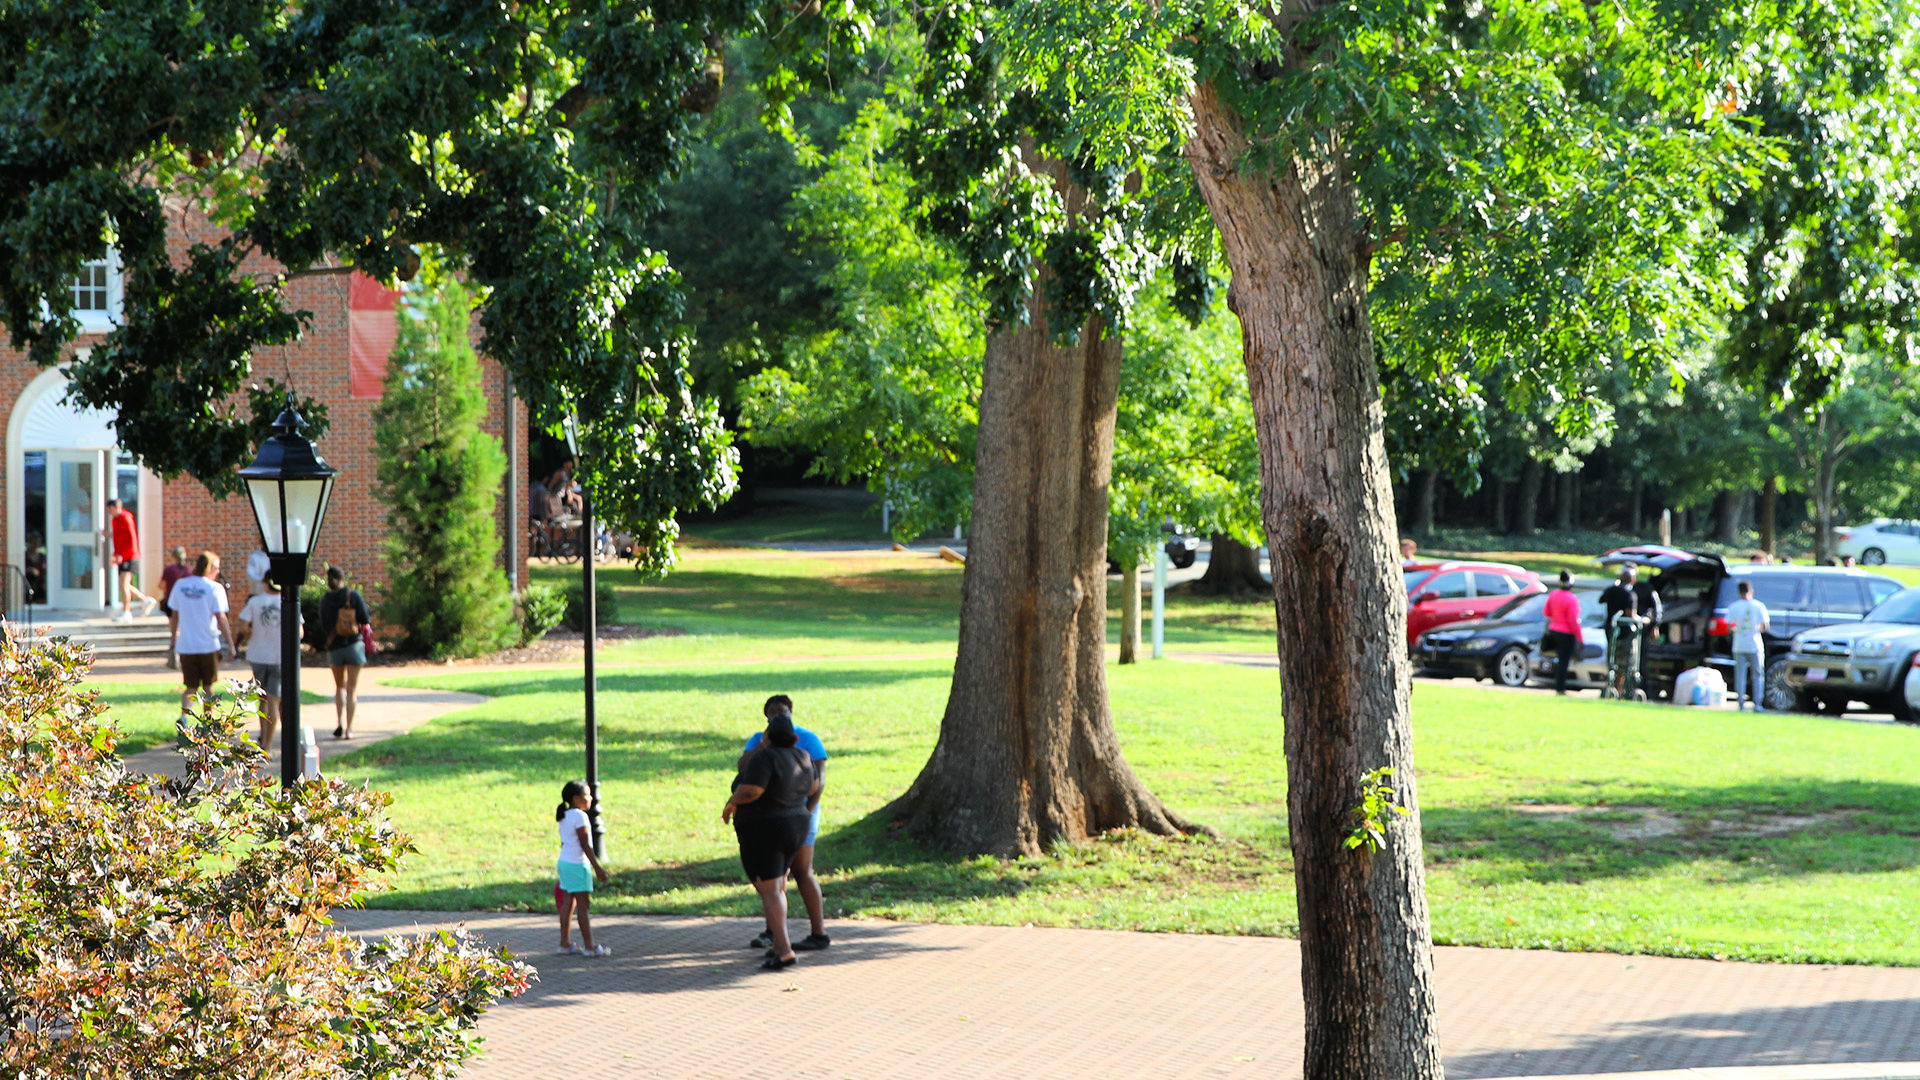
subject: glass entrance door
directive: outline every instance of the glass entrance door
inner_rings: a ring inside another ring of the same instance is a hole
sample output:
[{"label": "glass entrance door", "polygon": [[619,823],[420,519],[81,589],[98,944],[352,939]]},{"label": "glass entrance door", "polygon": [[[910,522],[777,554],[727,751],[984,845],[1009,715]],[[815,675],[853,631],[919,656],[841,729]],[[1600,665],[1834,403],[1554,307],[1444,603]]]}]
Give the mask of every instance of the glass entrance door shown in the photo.
[{"label": "glass entrance door", "polygon": [[96,612],[105,605],[106,574],[101,562],[100,532],[104,524],[105,476],[99,451],[48,451],[46,492],[47,584],[52,607]]}]

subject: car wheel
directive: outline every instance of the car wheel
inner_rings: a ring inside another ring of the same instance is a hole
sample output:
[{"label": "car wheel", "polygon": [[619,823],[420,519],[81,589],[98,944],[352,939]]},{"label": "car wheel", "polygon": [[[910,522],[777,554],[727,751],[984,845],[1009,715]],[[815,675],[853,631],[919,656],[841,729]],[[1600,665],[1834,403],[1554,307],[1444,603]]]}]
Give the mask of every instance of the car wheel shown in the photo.
[{"label": "car wheel", "polygon": [[1496,659],[1493,667],[1495,680],[1499,685],[1512,688],[1526,686],[1530,676],[1528,650],[1521,645],[1513,645],[1503,650]]},{"label": "car wheel", "polygon": [[1762,694],[1767,708],[1772,711],[1808,711],[1810,707],[1809,697],[1788,684],[1786,678],[1788,667],[1787,657],[1782,656],[1770,662],[1766,668]]},{"label": "car wheel", "polygon": [[1190,550],[1184,550],[1180,553],[1171,557],[1171,564],[1175,569],[1186,570],[1195,564],[1196,554]]},{"label": "car wheel", "polygon": [[1886,564],[1886,556],[1884,551],[1877,547],[1867,547],[1860,556],[1860,562],[1865,565],[1877,566]]}]

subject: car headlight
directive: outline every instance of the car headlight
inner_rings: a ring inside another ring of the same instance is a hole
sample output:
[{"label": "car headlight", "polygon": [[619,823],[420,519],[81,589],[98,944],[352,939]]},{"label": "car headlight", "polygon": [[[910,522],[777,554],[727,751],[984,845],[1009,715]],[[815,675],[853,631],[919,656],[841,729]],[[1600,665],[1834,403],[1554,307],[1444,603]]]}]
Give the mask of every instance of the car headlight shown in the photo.
[{"label": "car headlight", "polygon": [[1888,639],[1856,643],[1852,650],[1854,657],[1865,658],[1883,658],[1890,654],[1894,643]]},{"label": "car headlight", "polygon": [[1499,640],[1491,637],[1477,637],[1468,640],[1458,647],[1459,651],[1470,652],[1477,652],[1491,650],[1499,644]]}]

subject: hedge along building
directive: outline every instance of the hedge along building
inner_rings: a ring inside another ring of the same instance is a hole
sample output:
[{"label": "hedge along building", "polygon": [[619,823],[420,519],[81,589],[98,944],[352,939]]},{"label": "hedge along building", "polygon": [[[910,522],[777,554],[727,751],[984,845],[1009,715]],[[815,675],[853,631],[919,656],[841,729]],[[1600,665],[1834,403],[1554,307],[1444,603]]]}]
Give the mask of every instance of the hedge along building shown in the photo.
[{"label": "hedge along building", "polygon": [[[244,495],[217,500],[191,477],[163,480],[118,447],[111,414],[85,410],[66,400],[67,379],[62,367],[39,369],[0,334],[0,422],[6,437],[0,487],[5,511],[0,533],[0,595],[16,620],[28,598],[36,605],[36,623],[99,616],[118,606],[118,581],[101,535],[106,526],[105,501],[116,496],[134,513],[140,537],[138,584],[145,592],[158,583],[168,550],[177,545],[220,555],[234,609],[246,600],[245,559],[260,546],[253,515]],[[383,560],[384,509],[376,497],[373,423],[395,334],[397,293],[355,272],[306,275],[287,284],[285,303],[311,316],[299,340],[252,356],[254,379],[275,378],[328,406],[330,430],[316,442],[320,453],[339,473],[315,550],[314,568],[339,564],[375,602],[387,573]],[[526,567],[524,474],[527,421],[524,406],[509,403],[507,379],[501,365],[481,356],[489,432],[501,441],[511,464],[495,503],[504,569],[516,589],[524,582]],[[84,353],[118,323],[122,283],[111,250],[82,269],[70,291],[83,330],[67,354]],[[221,231],[195,210],[173,214],[168,246],[183,257],[189,245],[220,240]],[[269,273],[278,268],[262,259],[254,272]]]}]

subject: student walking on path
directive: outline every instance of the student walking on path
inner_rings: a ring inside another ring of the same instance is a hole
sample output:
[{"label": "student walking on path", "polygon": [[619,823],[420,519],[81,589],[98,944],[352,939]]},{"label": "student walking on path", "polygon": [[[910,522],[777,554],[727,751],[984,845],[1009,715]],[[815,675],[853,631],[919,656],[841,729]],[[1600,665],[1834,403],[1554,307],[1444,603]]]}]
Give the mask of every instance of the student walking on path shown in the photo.
[{"label": "student walking on path", "polygon": [[[809,820],[806,835],[791,864],[790,872],[809,918],[810,934],[792,946],[797,950],[809,951],[827,948],[832,941],[825,931],[822,891],[813,869],[813,857],[821,819],[820,807],[827,753],[818,735],[797,725],[794,729],[798,746],[807,752],[812,761],[814,789],[808,802]],[[763,704],[763,716],[770,718],[779,712],[791,717],[793,702],[787,694],[775,694]],[[736,770],[744,770],[748,756],[763,743],[763,732],[755,732],[746,742],[744,751]],[[773,930],[770,925],[749,943],[749,947],[764,949],[773,946]]]},{"label": "student walking on path", "polygon": [[1557,694],[1565,695],[1570,663],[1582,648],[1580,633],[1581,604],[1571,591],[1571,574],[1563,569],[1560,573],[1557,587],[1548,595],[1544,608],[1548,623],[1543,651],[1549,648],[1556,654],[1555,689]]},{"label": "student walking on path", "polygon": [[319,624],[324,641],[322,645],[336,685],[334,697],[336,724],[333,737],[351,739],[357,701],[357,685],[361,669],[367,661],[362,628],[371,625],[370,611],[361,592],[346,587],[345,571],[336,566],[328,569],[326,577],[330,589],[321,599],[319,606]]},{"label": "student walking on path", "polygon": [[1769,613],[1764,605],[1752,597],[1752,583],[1744,580],[1738,583],[1738,599],[1727,608],[1727,616],[1732,632],[1732,650],[1735,662],[1736,702],[1738,711],[1745,711],[1749,699],[1756,713],[1764,713],[1764,685],[1765,651],[1763,635],[1769,626]]},{"label": "student walking on path", "polygon": [[[210,692],[219,677],[219,662],[223,649],[222,642],[233,640],[228,618],[229,604],[226,588],[218,582],[220,560],[213,552],[204,551],[196,558],[193,574],[176,582],[170,593],[171,649],[177,654],[184,685],[182,696],[182,724],[194,723],[193,704],[196,693],[203,690]],[[231,644],[223,648],[230,660],[233,654]]]},{"label": "student walking on path", "polygon": [[811,757],[798,744],[790,714],[779,712],[768,718],[763,743],[747,756],[733,782],[733,791],[722,810],[721,819],[735,826],[743,869],[759,895],[772,940],[762,967],[773,971],[794,965],[796,958],[787,934],[786,879],[794,858],[805,839],[810,818],[808,804],[820,785],[814,780]]},{"label": "student walking on path", "polygon": [[121,610],[113,619],[117,622],[130,622],[133,618],[131,606],[136,598],[143,603],[142,617],[151,615],[158,604],[158,599],[140,591],[133,583],[138,568],[139,548],[137,524],[134,516],[117,497],[107,500],[108,528],[112,560],[117,570]]},{"label": "student walking on path", "polygon": [[281,686],[281,624],[282,602],[277,584],[270,580],[262,580],[266,591],[251,597],[237,616],[240,631],[239,642],[245,645],[246,655],[254,680],[261,687],[262,695],[258,704],[259,728],[259,747],[270,751],[278,721]]},{"label": "student walking on path", "polygon": [[[589,913],[595,878],[604,883],[610,877],[592,849],[587,811],[590,805],[589,790],[583,781],[571,780],[563,786],[560,803],[556,810],[560,843],[557,865],[559,892],[558,908],[560,936],[557,955],[581,955],[597,958],[612,955],[609,947],[594,944]],[[578,948],[570,940],[570,915],[577,918],[581,939]]]}]

